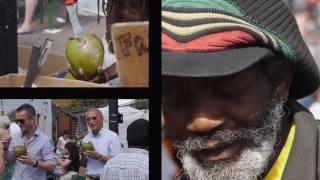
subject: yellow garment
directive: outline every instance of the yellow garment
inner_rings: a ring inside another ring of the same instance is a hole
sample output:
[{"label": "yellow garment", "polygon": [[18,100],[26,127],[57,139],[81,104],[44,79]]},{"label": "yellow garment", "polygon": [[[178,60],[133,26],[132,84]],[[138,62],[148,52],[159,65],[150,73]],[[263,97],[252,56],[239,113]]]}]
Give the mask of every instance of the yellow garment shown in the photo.
[{"label": "yellow garment", "polygon": [[282,149],[279,155],[279,156],[270,170],[265,178],[265,180],[281,180],[282,175],[286,164],[288,159],[289,154],[291,149],[295,133],[295,129],[296,125],[295,126],[294,120],[293,123],[292,122],[291,127],[287,138],[283,148]]}]

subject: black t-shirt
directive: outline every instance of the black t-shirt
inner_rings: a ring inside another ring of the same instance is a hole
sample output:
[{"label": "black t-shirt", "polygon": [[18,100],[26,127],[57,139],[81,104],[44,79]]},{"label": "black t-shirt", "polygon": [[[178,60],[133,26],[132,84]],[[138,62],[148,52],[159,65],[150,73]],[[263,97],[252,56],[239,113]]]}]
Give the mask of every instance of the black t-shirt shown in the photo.
[{"label": "black t-shirt", "polygon": [[68,171],[66,172],[71,171],[79,172],[80,160],[80,158],[78,154],[76,155],[70,155],[68,159],[72,161],[71,162],[67,168],[66,170]]}]

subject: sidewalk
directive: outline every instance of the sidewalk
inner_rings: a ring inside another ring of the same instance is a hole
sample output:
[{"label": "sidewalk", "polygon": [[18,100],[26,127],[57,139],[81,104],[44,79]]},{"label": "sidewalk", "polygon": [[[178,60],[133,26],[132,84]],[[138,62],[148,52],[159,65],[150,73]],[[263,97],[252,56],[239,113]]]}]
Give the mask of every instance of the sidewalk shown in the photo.
[{"label": "sidewalk", "polygon": [[[35,14],[33,30],[35,31],[31,34],[23,35],[18,35],[18,45],[23,45],[32,46],[32,44],[37,43],[42,44],[46,38],[52,39],[54,42],[51,52],[63,55],[65,54],[65,45],[69,37],[73,35],[71,24],[67,22],[66,15],[66,9],[61,1],[53,1],[53,27],[56,29],[61,29],[61,31],[55,34],[50,34],[43,31],[48,28],[48,13],[47,9],[48,9],[46,0],[44,0],[44,13],[43,24],[40,23],[40,18],[38,10]],[[98,37],[102,38],[104,34],[106,27],[105,23],[106,21],[105,17],[100,17],[100,22],[101,23],[97,24],[97,16],[79,16],[80,22],[86,32],[95,33]],[[66,22],[57,22],[57,18],[64,20]],[[18,27],[22,24],[20,23]]]}]

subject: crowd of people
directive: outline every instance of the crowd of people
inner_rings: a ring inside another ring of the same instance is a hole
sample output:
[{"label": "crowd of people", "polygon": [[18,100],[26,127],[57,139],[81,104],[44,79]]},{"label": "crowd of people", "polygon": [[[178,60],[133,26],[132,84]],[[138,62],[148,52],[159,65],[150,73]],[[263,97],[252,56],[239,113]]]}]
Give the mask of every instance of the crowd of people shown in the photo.
[{"label": "crowd of people", "polygon": [[[29,104],[22,104],[16,111],[14,121],[19,127],[21,132],[13,136],[10,132],[0,132],[1,143],[0,144],[0,177],[5,180],[32,180],[36,179],[43,180],[53,177],[62,180],[70,180],[74,177],[81,176],[80,171],[80,167],[85,168],[85,179],[88,180],[113,180],[130,179],[134,180],[143,179],[149,179],[148,130],[148,121],[143,119],[139,119],[131,123],[127,129],[127,139],[129,147],[125,148],[121,147],[120,138],[116,133],[103,127],[103,115],[99,109],[93,108],[86,111],[85,115],[85,119],[89,128],[89,133],[78,143],[69,136],[73,133],[67,129],[58,140],[56,146],[51,138],[39,129],[36,124],[36,113],[34,107]],[[9,128],[13,122],[0,120],[0,128],[4,130]],[[92,149],[83,149],[82,144],[90,142],[93,146]],[[22,146],[27,150],[23,154]],[[14,168],[9,168],[11,164]]]}]

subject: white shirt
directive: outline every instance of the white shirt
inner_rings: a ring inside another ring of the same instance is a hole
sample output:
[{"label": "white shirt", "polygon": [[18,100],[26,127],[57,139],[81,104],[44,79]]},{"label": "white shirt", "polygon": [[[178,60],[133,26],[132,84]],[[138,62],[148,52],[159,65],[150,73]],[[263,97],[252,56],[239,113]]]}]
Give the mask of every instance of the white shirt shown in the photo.
[{"label": "white shirt", "polygon": [[[104,34],[102,39],[102,43],[104,47],[104,60],[102,68],[105,69],[109,67],[113,64],[116,63],[117,60],[115,55],[109,52],[109,46],[106,40],[105,34]],[[115,78],[107,82],[109,84],[113,87],[120,87],[120,80],[118,76],[117,78]]]},{"label": "white shirt", "polygon": [[[121,151],[121,145],[120,140],[118,135],[112,131],[108,130],[109,129],[102,128],[98,134],[99,135],[95,136],[91,133],[87,134],[84,138],[82,143],[91,141],[94,146],[94,149],[99,153],[104,156],[114,156],[120,153]],[[87,175],[94,176],[92,177],[98,176],[103,172],[103,168],[105,164],[101,161],[89,158],[87,160]]]},{"label": "white shirt", "polygon": [[320,118],[320,103],[316,102],[314,102],[309,108],[309,109],[313,115],[315,119],[319,120]]},{"label": "white shirt", "polygon": [[109,67],[113,64],[116,63],[117,60],[115,55],[109,52],[109,46],[106,40],[105,34],[104,34],[102,39],[102,43],[104,47],[105,52],[104,55],[104,60],[102,68],[104,69]]},{"label": "white shirt", "polygon": [[19,125],[14,122],[10,124],[10,129],[9,127],[10,133],[10,135],[13,137],[20,134],[21,133],[21,129],[20,129]]},{"label": "white shirt", "polygon": [[64,147],[67,142],[72,141],[68,138],[65,140],[62,135],[59,139],[59,140],[61,144],[63,149],[66,149]]}]

